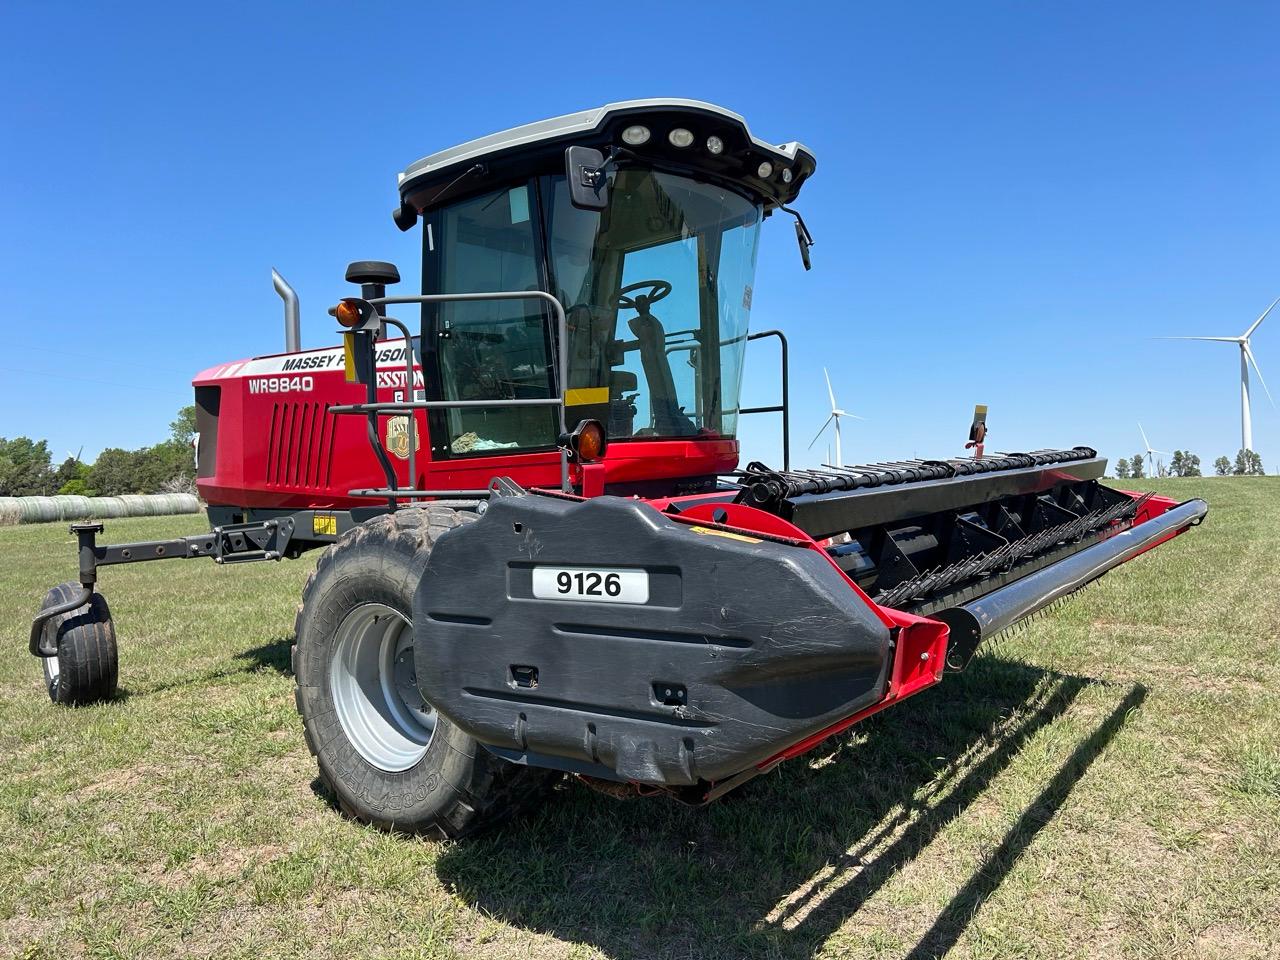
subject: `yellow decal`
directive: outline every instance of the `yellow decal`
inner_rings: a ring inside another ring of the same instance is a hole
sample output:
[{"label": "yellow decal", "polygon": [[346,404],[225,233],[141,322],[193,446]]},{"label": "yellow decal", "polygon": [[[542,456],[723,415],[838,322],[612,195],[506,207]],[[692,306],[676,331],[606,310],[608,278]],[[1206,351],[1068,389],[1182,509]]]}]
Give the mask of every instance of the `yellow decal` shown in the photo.
[{"label": "yellow decal", "polygon": [[[409,421],[407,416],[402,415],[388,418],[385,436],[386,446],[389,452],[401,459],[407,459],[409,454]],[[419,432],[415,430],[413,448],[415,452],[421,450],[421,437]]]},{"label": "yellow decal", "polygon": [[726,531],[719,530],[698,526],[693,526],[689,529],[696,534],[717,536],[749,543],[762,543],[760,539],[750,537]]},{"label": "yellow decal", "polygon": [[342,335],[344,359],[344,366],[345,382],[349,383],[353,383],[357,382],[354,351],[355,347],[354,340],[354,334],[349,332]]},{"label": "yellow decal", "polygon": [[604,404],[609,402],[609,387],[592,387],[570,389],[566,391],[565,406],[574,406],[596,404]]},{"label": "yellow decal", "polygon": [[325,535],[336,536],[338,532],[336,516],[324,514],[314,514],[312,523],[313,527],[313,535]]}]

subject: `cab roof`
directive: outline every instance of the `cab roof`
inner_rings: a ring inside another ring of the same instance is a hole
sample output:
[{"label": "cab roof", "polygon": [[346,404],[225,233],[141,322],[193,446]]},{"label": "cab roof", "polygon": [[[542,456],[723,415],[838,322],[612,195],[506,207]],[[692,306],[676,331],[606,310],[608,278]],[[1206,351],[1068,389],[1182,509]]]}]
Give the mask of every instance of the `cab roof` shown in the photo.
[{"label": "cab roof", "polygon": [[[422,210],[493,185],[502,180],[534,175],[563,165],[563,150],[572,144],[600,149],[623,148],[638,159],[738,182],[759,196],[767,208],[790,202],[816,167],[815,156],[799,142],[772,145],[752,135],[743,116],[719,106],[695,100],[661,98],[621,101],[596,108],[519,126],[434,153],[409,165],[398,177],[402,201]],[[650,131],[644,143],[635,144],[622,140],[622,132],[638,125]],[[677,128],[693,133],[692,144],[678,148],[667,136]],[[707,145],[710,138],[720,139],[722,151],[713,154]]]}]

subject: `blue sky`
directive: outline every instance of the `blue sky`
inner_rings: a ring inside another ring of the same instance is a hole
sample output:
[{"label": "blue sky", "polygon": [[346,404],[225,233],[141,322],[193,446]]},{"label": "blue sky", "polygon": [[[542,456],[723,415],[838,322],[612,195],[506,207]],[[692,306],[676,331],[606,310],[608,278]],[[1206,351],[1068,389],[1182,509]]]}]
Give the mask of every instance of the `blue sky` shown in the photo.
[{"label": "blue sky", "polygon": [[[276,265],[301,293],[305,346],[333,340],[325,307],[348,292],[341,275],[349,259],[393,259],[412,289],[418,284],[418,233],[400,234],[391,222],[396,172],[421,155],[494,130],[619,99],[666,95],[711,100],[744,114],[758,137],[806,142],[820,162],[799,203],[816,238],[813,272],[801,271],[789,221],[766,223],[753,308],[752,328],[784,327],[791,338],[796,461],[827,412],[821,369],[828,365],[842,406],[867,418],[846,431],[846,459],[957,455],[975,402],[989,403],[992,449],[1090,443],[1115,459],[1139,449],[1139,419],[1157,448],[1192,448],[1207,464],[1239,446],[1238,353],[1231,345],[1155,342],[1159,334],[1238,335],[1280,291],[1280,66],[1280,8],[1270,4],[937,3],[823,6],[814,4],[432,5],[418,4],[82,5],[7,1],[0,16],[9,44],[0,66],[0,272],[6,346],[0,358],[0,436],[48,436],[55,453],[156,442],[190,393],[190,375],[217,362],[279,350],[282,324],[268,269]],[[1280,417],[1254,382],[1255,442],[1270,470],[1280,464]],[[768,403],[777,390],[774,354],[755,343],[744,402]],[[752,417],[743,428],[746,457],[778,461],[776,418]],[[1258,360],[1280,397],[1280,314],[1254,336]]]}]

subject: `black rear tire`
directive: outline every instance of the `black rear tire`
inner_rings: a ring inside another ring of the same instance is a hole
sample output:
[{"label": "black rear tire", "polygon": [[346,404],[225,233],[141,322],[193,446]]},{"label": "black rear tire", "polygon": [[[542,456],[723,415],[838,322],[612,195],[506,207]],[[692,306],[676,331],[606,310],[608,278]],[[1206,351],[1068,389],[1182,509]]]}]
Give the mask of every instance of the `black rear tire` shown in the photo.
[{"label": "black rear tire", "polygon": [[326,549],[305,587],[296,622],[293,655],[297,703],[309,749],[317,759],[321,778],[347,816],[386,829],[455,839],[497,821],[539,796],[552,777],[548,772],[502,761],[419,699],[413,670],[410,621],[413,600],[434,542],[447,531],[475,519],[476,515],[438,506],[406,508],[366,522]]},{"label": "black rear tire", "polygon": [[[53,618],[44,625],[45,639],[56,635],[57,657],[41,658],[46,688],[52,702],[62,705],[77,706],[112,699],[116,694],[118,678],[118,653],[114,627],[107,602],[104,595],[94,592],[85,606]],[[63,583],[50,590],[43,601],[42,611],[73,599],[81,589],[79,583]]]}]

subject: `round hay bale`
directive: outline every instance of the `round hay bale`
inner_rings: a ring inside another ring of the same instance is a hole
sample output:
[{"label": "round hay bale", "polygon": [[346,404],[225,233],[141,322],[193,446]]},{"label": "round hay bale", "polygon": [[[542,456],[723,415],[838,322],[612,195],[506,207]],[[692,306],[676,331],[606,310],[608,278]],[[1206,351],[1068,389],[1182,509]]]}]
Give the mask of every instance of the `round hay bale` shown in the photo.
[{"label": "round hay bale", "polygon": [[138,517],[148,515],[148,507],[147,498],[142,495],[133,494],[131,495],[122,495],[117,498],[123,506],[125,517]]},{"label": "round hay bale", "polygon": [[20,523],[21,518],[21,510],[16,498],[8,497],[0,498],[0,525],[8,525]]},{"label": "round hay bale", "polygon": [[200,502],[198,496],[188,493],[176,493],[170,495],[174,503],[173,513],[186,514],[198,513],[200,510]]},{"label": "round hay bale", "polygon": [[52,497],[19,497],[21,512],[21,523],[27,523],[52,522],[58,520],[58,506]]},{"label": "round hay bale", "polygon": [[96,497],[91,499],[91,516],[98,518],[119,518],[125,516],[125,508],[118,497]]},{"label": "round hay bale", "polygon": [[63,520],[79,520],[89,517],[89,498],[81,495],[58,495],[53,498],[58,508],[58,519]]}]

